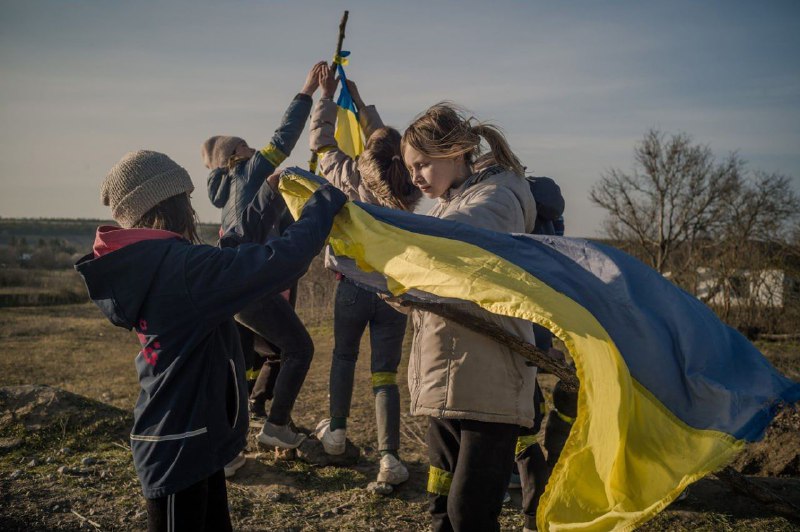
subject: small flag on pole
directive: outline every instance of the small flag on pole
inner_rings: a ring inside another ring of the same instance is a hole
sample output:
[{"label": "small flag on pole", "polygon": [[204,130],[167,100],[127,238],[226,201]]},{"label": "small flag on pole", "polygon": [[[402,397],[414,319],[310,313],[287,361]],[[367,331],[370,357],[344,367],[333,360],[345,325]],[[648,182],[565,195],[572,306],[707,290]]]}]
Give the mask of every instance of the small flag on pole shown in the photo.
[{"label": "small flag on pole", "polygon": [[341,86],[337,103],[338,109],[335,136],[339,148],[350,157],[355,159],[364,149],[363,133],[359,124],[358,113],[346,83],[346,76],[343,67],[348,64],[349,51],[342,51],[334,59],[340,79]]}]

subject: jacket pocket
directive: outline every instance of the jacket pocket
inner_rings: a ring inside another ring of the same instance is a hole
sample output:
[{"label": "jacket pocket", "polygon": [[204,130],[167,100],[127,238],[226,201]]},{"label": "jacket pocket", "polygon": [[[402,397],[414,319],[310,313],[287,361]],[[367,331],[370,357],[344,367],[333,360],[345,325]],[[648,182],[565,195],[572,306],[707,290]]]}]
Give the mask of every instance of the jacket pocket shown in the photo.
[{"label": "jacket pocket", "polygon": [[[235,427],[238,421],[240,404],[239,403],[239,394],[238,383],[235,364],[233,360],[229,360],[230,372],[230,379],[232,384],[228,386],[226,397],[226,405],[229,422],[232,419],[231,427]],[[231,392],[233,392],[233,397],[231,397]]]}]

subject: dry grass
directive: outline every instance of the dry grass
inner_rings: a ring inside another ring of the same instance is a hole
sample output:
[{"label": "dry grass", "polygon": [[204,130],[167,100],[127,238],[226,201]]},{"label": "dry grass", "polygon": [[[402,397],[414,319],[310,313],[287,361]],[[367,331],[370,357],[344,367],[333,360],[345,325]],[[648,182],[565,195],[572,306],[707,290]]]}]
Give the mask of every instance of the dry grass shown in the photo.
[{"label": "dry grass", "polygon": [[[363,489],[376,475],[378,457],[374,449],[376,437],[373,402],[369,374],[369,360],[366,336],[358,366],[349,435],[365,454],[354,468],[317,468],[303,463],[278,460],[272,453],[261,453],[250,439],[247,464],[229,485],[232,512],[237,530],[367,530],[427,530],[425,486],[427,468],[424,419],[402,416],[402,456],[410,466],[412,479],[389,499],[370,495]],[[133,333],[111,326],[92,304],[0,309],[0,385],[49,384],[130,412],[139,393],[133,361],[139,346]],[[48,444],[45,438],[34,453],[41,459],[55,452],[66,441],[72,441],[81,454],[65,460],[68,465],[77,465],[84,454],[101,457],[107,475],[76,478],[57,475],[57,463],[25,467],[32,451],[22,448],[0,456],[0,512],[9,518],[1,523],[5,528],[54,529],[76,529],[83,523],[67,507],[107,528],[144,528],[143,503],[133,473],[129,452],[118,436],[83,436],[80,427],[68,426]],[[643,530],[792,530],[791,523],[746,504],[711,479],[692,487],[690,501],[670,508],[646,525]],[[328,414],[327,388],[332,346],[331,320],[322,318],[323,304],[300,312],[307,321],[316,344],[315,358],[295,410],[295,419],[300,426],[311,427]],[[769,344],[765,349],[782,371],[795,376],[798,370],[797,345]],[[516,507],[506,506],[501,517],[502,530],[520,529],[522,521]],[[399,379],[404,409],[408,403],[408,392],[403,377]],[[23,468],[24,476],[11,482],[10,473]],[[543,386],[548,392],[554,380],[546,375]],[[399,374],[405,375],[407,359],[405,355]],[[411,337],[407,335],[405,354]]]}]

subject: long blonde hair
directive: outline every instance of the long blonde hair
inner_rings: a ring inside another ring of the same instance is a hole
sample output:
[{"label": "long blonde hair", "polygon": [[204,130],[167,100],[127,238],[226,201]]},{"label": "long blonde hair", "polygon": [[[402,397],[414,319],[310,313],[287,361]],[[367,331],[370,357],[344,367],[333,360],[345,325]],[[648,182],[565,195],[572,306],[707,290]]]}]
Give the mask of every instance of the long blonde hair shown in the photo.
[{"label": "long blonde hair", "polygon": [[475,161],[482,155],[480,145],[482,139],[487,143],[493,159],[499,165],[520,176],[524,176],[524,168],[520,161],[512,151],[504,135],[497,126],[477,121],[473,116],[467,117],[465,111],[451,102],[439,102],[417,117],[405,131],[402,138],[402,149],[408,146],[431,158],[454,158],[464,156],[465,163],[472,169]]}]

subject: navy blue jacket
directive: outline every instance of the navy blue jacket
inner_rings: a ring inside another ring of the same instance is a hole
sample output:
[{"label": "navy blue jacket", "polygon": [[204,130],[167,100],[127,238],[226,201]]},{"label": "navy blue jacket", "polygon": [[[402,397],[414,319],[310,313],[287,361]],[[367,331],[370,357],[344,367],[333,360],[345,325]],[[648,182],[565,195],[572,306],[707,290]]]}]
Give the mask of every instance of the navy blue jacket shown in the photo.
[{"label": "navy blue jacket", "polygon": [[[145,239],[98,256],[92,252],[74,266],[83,277],[91,298],[114,325],[136,330],[142,349],[135,360],[141,389],[135,408],[131,442],[135,466],[146,498],[156,498],[175,493],[219,471],[243,449],[248,428],[247,399],[243,357],[233,315],[253,301],[286,288],[306,271],[311,260],[321,251],[332,225],[333,218],[347,198],[333,186],[322,186],[308,201],[299,220],[280,238],[271,240],[265,245],[256,244],[273,225],[275,215],[271,203],[275,196],[265,183],[239,224],[239,234],[228,234],[222,241],[237,240],[237,248],[194,245],[173,233],[138,229],[116,231],[123,239],[129,231],[144,231]],[[160,239],[146,236],[150,234],[165,233]]]},{"label": "navy blue jacket", "polygon": [[226,167],[214,169],[208,176],[207,183],[209,198],[212,204],[222,210],[221,226],[224,233],[230,230],[241,218],[248,205],[256,194],[264,180],[268,176],[290,155],[302,132],[311,110],[312,98],[304,94],[298,94],[292,101],[283,116],[280,126],[275,132],[269,144],[248,159],[241,162],[231,169]]}]

